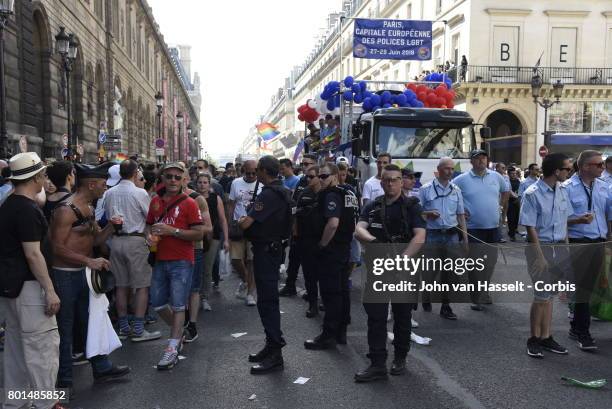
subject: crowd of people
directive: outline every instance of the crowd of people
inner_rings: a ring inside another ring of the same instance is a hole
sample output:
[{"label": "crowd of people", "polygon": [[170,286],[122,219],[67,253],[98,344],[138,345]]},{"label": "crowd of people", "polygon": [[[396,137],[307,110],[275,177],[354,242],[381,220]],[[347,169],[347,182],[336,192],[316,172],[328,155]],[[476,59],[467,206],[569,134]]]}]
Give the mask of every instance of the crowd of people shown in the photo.
[{"label": "crowd of people", "polygon": [[[113,339],[141,342],[169,338],[155,367],[165,371],[177,365],[183,345],[198,340],[198,312],[216,309],[210,294],[219,290],[219,259],[228,257],[240,283],[234,294],[248,306],[257,306],[266,337],[264,348],[248,357],[252,374],[264,374],[284,368],[282,349],[286,344],[281,328],[279,297],[295,297],[300,266],[304,277],[307,319],[324,313],[322,331],[303,343],[307,350],[325,350],[347,342],[347,327],[351,324],[350,301],[352,271],[362,262],[362,246],[381,243],[402,243],[402,254],[412,258],[426,250],[428,257],[456,257],[460,251],[473,257],[487,255],[485,271],[470,274],[469,281],[491,280],[506,219],[509,239],[521,237],[518,226],[525,226],[528,245],[524,251],[532,278],[557,268],[555,243],[589,244],[571,261],[580,265],[579,292],[574,299],[569,335],[583,351],[598,349],[591,334],[588,296],[600,271],[612,213],[612,156],[604,161],[599,151],[583,151],[572,166],[568,157],[557,153],[546,156],[541,165],[530,164],[522,181],[518,168],[500,163],[490,170],[488,152],[476,149],[470,153],[471,169],[457,176],[452,158],[440,158],[433,181],[420,186],[421,173],[395,165],[387,152],[376,157],[377,174],[362,183],[346,158],[305,153],[298,168],[289,160],[269,156],[217,168],[201,159],[189,166],[181,162],[154,165],[140,164],[136,158],[90,166],[63,160],[46,164],[33,152],[22,153],[0,163],[3,179],[0,188],[0,226],[5,238],[0,249],[0,300],[5,331],[4,388],[46,390],[65,388],[73,395],[73,365],[90,362],[96,384],[128,376],[130,367],[112,363]],[[363,302],[367,317],[370,366],[355,374],[355,382],[367,382],[405,373],[415,303]],[[542,358],[544,350],[563,355],[569,353],[551,334],[553,291],[536,291],[530,314],[531,336],[527,341],[527,354]],[[113,326],[112,334],[102,332],[106,314],[93,314],[103,293],[110,299],[109,321]],[[470,293],[472,311],[484,311],[492,301],[487,290]],[[457,320],[450,298],[443,294],[439,314],[444,319]],[[387,369],[387,322],[393,319],[393,365]],[[35,408],[62,407],[54,395],[34,399]],[[155,332],[146,328],[160,317],[169,329]],[[425,292],[421,297],[423,311],[432,311],[432,301]],[[287,265],[284,285],[278,289],[282,264]],[[566,276],[579,267],[571,264],[560,275]],[[335,128],[331,117],[322,129]],[[448,282],[450,274],[440,274],[441,282]]]}]

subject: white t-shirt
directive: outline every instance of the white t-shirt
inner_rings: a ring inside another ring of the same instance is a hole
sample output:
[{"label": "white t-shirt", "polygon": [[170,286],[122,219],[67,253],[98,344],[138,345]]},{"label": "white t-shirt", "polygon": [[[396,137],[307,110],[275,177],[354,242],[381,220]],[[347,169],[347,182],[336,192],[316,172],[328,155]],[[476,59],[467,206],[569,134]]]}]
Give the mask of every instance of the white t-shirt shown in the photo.
[{"label": "white t-shirt", "polygon": [[366,200],[371,201],[384,194],[381,184],[380,180],[375,175],[365,182],[363,189],[362,196],[362,200]]},{"label": "white t-shirt", "polygon": [[[240,177],[233,180],[231,185],[229,197],[230,200],[235,201],[235,204],[233,216],[233,220],[237,220],[241,217],[247,215],[247,207],[252,200],[256,182],[249,183],[245,182],[244,178]],[[261,191],[263,186],[260,182],[258,185],[258,195]]]}]

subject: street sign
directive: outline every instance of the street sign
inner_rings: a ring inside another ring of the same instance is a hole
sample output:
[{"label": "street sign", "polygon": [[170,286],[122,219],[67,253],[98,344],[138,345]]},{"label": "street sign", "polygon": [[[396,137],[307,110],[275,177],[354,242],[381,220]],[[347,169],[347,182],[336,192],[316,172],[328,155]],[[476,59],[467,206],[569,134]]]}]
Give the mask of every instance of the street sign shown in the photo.
[{"label": "street sign", "polygon": [[67,148],[63,148],[61,152],[62,159],[63,158],[64,158],[68,156],[69,154],[69,149]]},{"label": "street sign", "polygon": [[164,156],[165,154],[165,149],[163,148],[156,148],[155,151],[156,156]]},{"label": "street sign", "polygon": [[155,144],[156,148],[163,148],[165,147],[165,143],[164,139],[158,138],[157,140],[156,138]]},{"label": "street sign", "polygon": [[81,144],[78,145],[76,150],[79,155],[82,156],[84,155],[84,146]]},{"label": "street sign", "polygon": [[105,143],[107,139],[107,134],[102,131],[100,131],[99,135],[98,140],[100,144],[104,144]]},{"label": "street sign", "polygon": [[28,146],[27,140],[26,136],[21,136],[19,142],[19,146],[21,154],[22,153],[27,152]]},{"label": "street sign", "polygon": [[544,145],[542,145],[539,149],[539,156],[543,158],[548,155],[549,151],[547,147]]},{"label": "street sign", "polygon": [[119,141],[112,140],[114,141],[108,141],[108,139],[104,145],[104,148],[108,150],[109,151],[120,151],[122,146],[120,139]]},{"label": "street sign", "polygon": [[67,134],[63,134],[62,138],[62,142],[64,147],[68,147],[68,145],[69,141],[68,136]]}]

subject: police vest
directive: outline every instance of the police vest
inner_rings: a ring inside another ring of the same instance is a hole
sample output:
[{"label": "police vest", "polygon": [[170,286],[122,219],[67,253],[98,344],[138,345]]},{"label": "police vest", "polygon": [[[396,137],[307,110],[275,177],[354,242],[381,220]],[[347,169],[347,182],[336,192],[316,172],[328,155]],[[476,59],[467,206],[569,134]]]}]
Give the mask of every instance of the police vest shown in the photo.
[{"label": "police vest", "polygon": [[[409,243],[413,236],[413,227],[409,221],[409,209],[420,201],[415,197],[408,197],[400,196],[399,200],[401,220],[391,219],[387,216],[386,212],[385,195],[377,197],[374,201],[373,209],[368,213],[368,232],[374,236],[378,241],[388,243]],[[398,233],[397,226],[401,226]]]},{"label": "police vest", "polygon": [[280,182],[264,186],[260,195],[267,191],[271,191],[277,196],[276,200],[281,200],[283,203],[282,211],[279,211],[263,223],[254,222],[245,232],[245,236],[250,240],[254,242],[276,242],[288,239],[291,233],[293,218],[293,214],[295,210],[294,204],[290,196],[290,191],[283,186]]},{"label": "police vest", "polygon": [[299,238],[303,239],[307,238],[320,239],[324,225],[321,224],[322,221],[318,214],[319,210],[319,194],[309,189],[304,189],[299,197],[296,209],[296,219]]},{"label": "police vest", "polygon": [[334,186],[327,189],[319,194],[319,215],[322,220],[322,226],[324,227],[326,223],[324,219],[323,214],[325,207],[325,199],[328,194],[333,192],[338,194],[341,198],[341,203],[342,209],[338,227],[332,241],[346,243],[351,241],[354,233],[355,227],[359,214],[359,207],[356,195],[353,192],[346,188],[338,186]]}]

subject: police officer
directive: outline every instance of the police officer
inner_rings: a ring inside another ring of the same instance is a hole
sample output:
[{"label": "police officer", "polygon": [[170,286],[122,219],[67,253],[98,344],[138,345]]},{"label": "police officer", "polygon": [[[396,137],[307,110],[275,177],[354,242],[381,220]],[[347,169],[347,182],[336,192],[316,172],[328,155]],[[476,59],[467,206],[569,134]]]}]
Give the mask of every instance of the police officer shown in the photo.
[{"label": "police officer", "polygon": [[[289,251],[288,259],[287,276],[284,285],[279,292],[279,296],[291,296],[296,295],[296,282],[299,268],[302,263],[302,259],[296,241],[292,238]],[[294,202],[297,202],[304,189],[309,185],[309,180],[305,175],[308,168],[316,164],[316,156],[311,154],[304,154],[301,164],[304,175],[300,179],[297,184],[292,196]]]},{"label": "police officer", "polygon": [[264,186],[246,215],[239,220],[239,227],[245,231],[245,236],[252,242],[254,259],[254,275],[257,292],[257,306],[266,336],[266,343],[263,349],[257,353],[249,355],[249,362],[258,362],[251,369],[251,374],[261,374],[283,369],[284,364],[281,349],[286,343],[282,336],[280,322],[279,295],[278,291],[279,269],[283,256],[282,241],[289,237],[291,225],[291,202],[290,193],[278,178],[280,162],[272,156],[264,156],[259,161],[257,168],[257,178]]},{"label": "police officer", "polygon": [[[425,240],[426,233],[425,222],[421,216],[421,207],[416,198],[407,198],[402,193],[402,178],[400,169],[396,164],[385,165],[381,178],[384,194],[373,201],[367,203],[363,209],[356,229],[355,236],[364,243],[380,242],[385,243],[408,243],[404,254],[410,257],[414,256],[420,249]],[[366,382],[387,378],[386,358],[388,303],[364,303],[364,308],[368,316],[368,337],[370,366],[354,375],[356,382]],[[411,319],[413,303],[391,303],[394,319],[394,358],[391,370],[391,375],[402,375],[406,372],[405,360],[410,347]]]},{"label": "police officer", "polygon": [[318,279],[322,298],[325,310],[322,333],[313,339],[304,341],[305,349],[320,350],[331,348],[337,343],[346,344],[346,330],[350,317],[350,304],[348,282],[348,264],[350,252],[350,245],[355,227],[358,205],[356,196],[349,190],[338,187],[338,167],[332,163],[327,163],[318,171],[322,189],[319,195],[319,216],[322,220],[323,229],[318,244],[319,250],[317,260]]},{"label": "police officer", "polygon": [[[526,259],[530,274],[534,282],[541,280],[545,280],[543,284],[552,284],[566,277],[563,271],[568,263],[569,255],[567,246],[553,246],[554,243],[567,243],[567,219],[573,212],[566,190],[560,183],[565,181],[571,169],[568,157],[560,153],[553,153],[544,158],[542,164],[543,177],[527,188],[524,193],[519,218],[519,223],[526,227],[530,245],[525,248]],[[542,349],[559,354],[568,354],[567,349],[556,342],[551,335],[551,328],[553,304],[553,297],[556,292],[534,290],[534,301],[531,306],[530,319],[531,336],[527,341],[527,354],[532,357],[543,358]]]},{"label": "police officer", "polygon": [[612,215],[610,204],[608,185],[600,178],[605,166],[601,153],[593,150],[584,150],[577,159],[578,172],[562,184],[567,191],[573,211],[572,215],[568,220],[568,230],[569,242],[582,244],[572,247],[572,263],[576,281],[575,306],[569,337],[577,342],[580,349],[588,351],[596,350],[597,346],[590,333],[590,315],[589,300],[597,277],[601,270],[605,251],[604,243],[608,234],[608,222]]},{"label": "police officer", "polygon": [[[453,258],[459,256],[459,237],[462,237],[466,250],[468,241],[465,223],[465,214],[462,194],[460,189],[450,181],[454,171],[454,161],[448,157],[444,157],[439,160],[437,168],[438,176],[420,188],[419,193],[419,199],[423,209],[422,215],[427,220],[427,235],[428,251],[430,257],[438,257],[444,259],[448,257]],[[440,313],[443,318],[451,320],[457,319],[449,303],[448,295],[444,293]],[[448,271],[440,271],[442,283],[448,283]]]},{"label": "police officer", "polygon": [[296,242],[294,243],[300,255],[309,305],[306,315],[307,318],[312,318],[318,316],[318,306],[317,265],[318,245],[323,227],[321,217],[319,217],[319,193],[321,189],[320,181],[318,177],[319,167],[315,165],[309,167],[304,176],[308,183],[307,187],[302,192],[296,204]]}]

